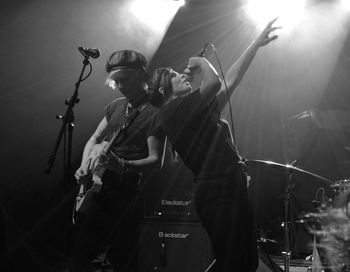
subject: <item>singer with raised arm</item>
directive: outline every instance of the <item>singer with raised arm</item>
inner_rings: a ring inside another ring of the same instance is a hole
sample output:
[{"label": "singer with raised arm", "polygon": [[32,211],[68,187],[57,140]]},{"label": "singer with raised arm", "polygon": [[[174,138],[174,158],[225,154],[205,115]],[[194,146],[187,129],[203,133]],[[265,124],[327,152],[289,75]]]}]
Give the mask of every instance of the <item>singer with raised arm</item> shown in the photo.
[{"label": "singer with raised arm", "polygon": [[[184,74],[180,74],[170,68],[159,68],[155,70],[152,80],[153,90],[151,102],[155,105],[161,107],[161,124],[166,135],[174,148],[184,162],[193,172],[195,179],[195,205],[199,216],[210,238],[214,252],[216,261],[211,271],[226,272],[232,272],[255,271],[258,264],[253,214],[247,196],[247,183],[246,168],[239,155],[231,134],[230,128],[227,121],[220,115],[220,111],[227,101],[225,93],[225,87],[211,64],[203,57],[191,57]],[[278,36],[269,36],[276,28],[272,25],[276,20],[272,20],[257,38],[234,64],[229,69],[225,76],[227,83],[228,94],[231,95],[242,79],[259,48],[266,45]],[[188,81],[189,75],[195,77],[200,75],[203,80],[202,86],[198,89],[193,91]]]},{"label": "singer with raised arm", "polygon": [[149,103],[146,67],[146,59],[141,53],[131,50],[121,50],[113,53],[108,59],[106,67],[108,75],[106,83],[110,87],[119,91],[124,97],[115,100],[105,107],[104,116],[85,146],[81,163],[75,174],[76,179],[81,187],[76,203],[74,217],[79,229],[70,251],[70,257],[72,261],[72,271],[89,271],[89,265],[101,252],[105,252],[106,246],[110,246],[110,241],[115,241],[123,251],[117,258],[108,260],[112,263],[115,271],[136,271],[135,253],[137,238],[137,227],[134,209],[139,186],[142,176],[147,171],[159,167],[164,134],[160,126],[159,109]]}]

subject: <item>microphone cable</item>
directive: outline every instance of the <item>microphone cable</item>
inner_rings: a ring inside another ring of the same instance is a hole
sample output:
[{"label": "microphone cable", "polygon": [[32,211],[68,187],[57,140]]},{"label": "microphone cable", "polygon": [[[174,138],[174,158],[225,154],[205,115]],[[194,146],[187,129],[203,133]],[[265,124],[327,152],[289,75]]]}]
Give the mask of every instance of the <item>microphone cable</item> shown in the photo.
[{"label": "microphone cable", "polygon": [[91,74],[93,69],[92,66],[92,65],[89,59],[89,58],[90,57],[85,54],[78,48],[79,53],[84,56],[84,61],[82,62],[86,65],[89,65],[89,69],[90,67],[88,74],[83,78],[82,78],[80,82],[82,82],[88,78]]},{"label": "microphone cable", "polygon": [[222,78],[225,87],[225,91],[228,103],[230,116],[230,125],[232,129],[232,135],[234,143],[234,146],[237,152],[236,141],[235,132],[233,118],[232,107],[229,94],[228,93],[228,89],[227,84],[224,73],[222,68],[221,63],[217,54],[217,52],[215,46],[214,47],[213,43],[207,43],[211,46],[217,61]]}]

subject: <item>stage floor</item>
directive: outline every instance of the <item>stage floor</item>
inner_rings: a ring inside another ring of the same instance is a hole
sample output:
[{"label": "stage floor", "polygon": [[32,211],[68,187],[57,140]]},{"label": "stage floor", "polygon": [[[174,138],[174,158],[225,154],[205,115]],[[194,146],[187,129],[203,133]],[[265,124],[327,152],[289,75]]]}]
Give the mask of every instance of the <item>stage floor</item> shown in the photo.
[{"label": "stage floor", "polygon": [[[307,272],[308,268],[312,266],[312,261],[308,261],[304,259],[300,258],[296,259],[291,259],[290,263],[290,267],[289,271],[292,272]],[[284,270],[284,261],[283,256],[271,256],[272,260]]]}]

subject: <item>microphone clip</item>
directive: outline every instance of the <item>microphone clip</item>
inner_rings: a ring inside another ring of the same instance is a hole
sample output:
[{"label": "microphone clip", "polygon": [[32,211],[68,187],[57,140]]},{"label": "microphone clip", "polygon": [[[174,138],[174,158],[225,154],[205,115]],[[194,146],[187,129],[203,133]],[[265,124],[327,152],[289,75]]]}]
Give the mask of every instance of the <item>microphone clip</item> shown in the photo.
[{"label": "microphone clip", "polygon": [[85,57],[90,57],[95,59],[99,57],[100,55],[101,54],[99,49],[95,48],[78,47],[79,52]]},{"label": "microphone clip", "polygon": [[198,56],[199,57],[204,57],[209,45],[212,44],[210,42],[208,43],[206,43],[200,52]]}]

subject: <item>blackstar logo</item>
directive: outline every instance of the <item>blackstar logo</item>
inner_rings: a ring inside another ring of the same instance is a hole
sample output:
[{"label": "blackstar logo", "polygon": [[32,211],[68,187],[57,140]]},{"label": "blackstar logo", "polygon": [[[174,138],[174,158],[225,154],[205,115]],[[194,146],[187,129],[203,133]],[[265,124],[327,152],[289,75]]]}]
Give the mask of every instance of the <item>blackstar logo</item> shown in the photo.
[{"label": "blackstar logo", "polygon": [[174,200],[163,200],[165,199],[161,200],[161,205],[166,206],[186,206],[190,205],[191,201]]},{"label": "blackstar logo", "polygon": [[189,233],[176,233],[170,232],[172,233],[159,232],[159,237],[162,238],[170,238],[181,239],[185,239],[189,237]]}]

